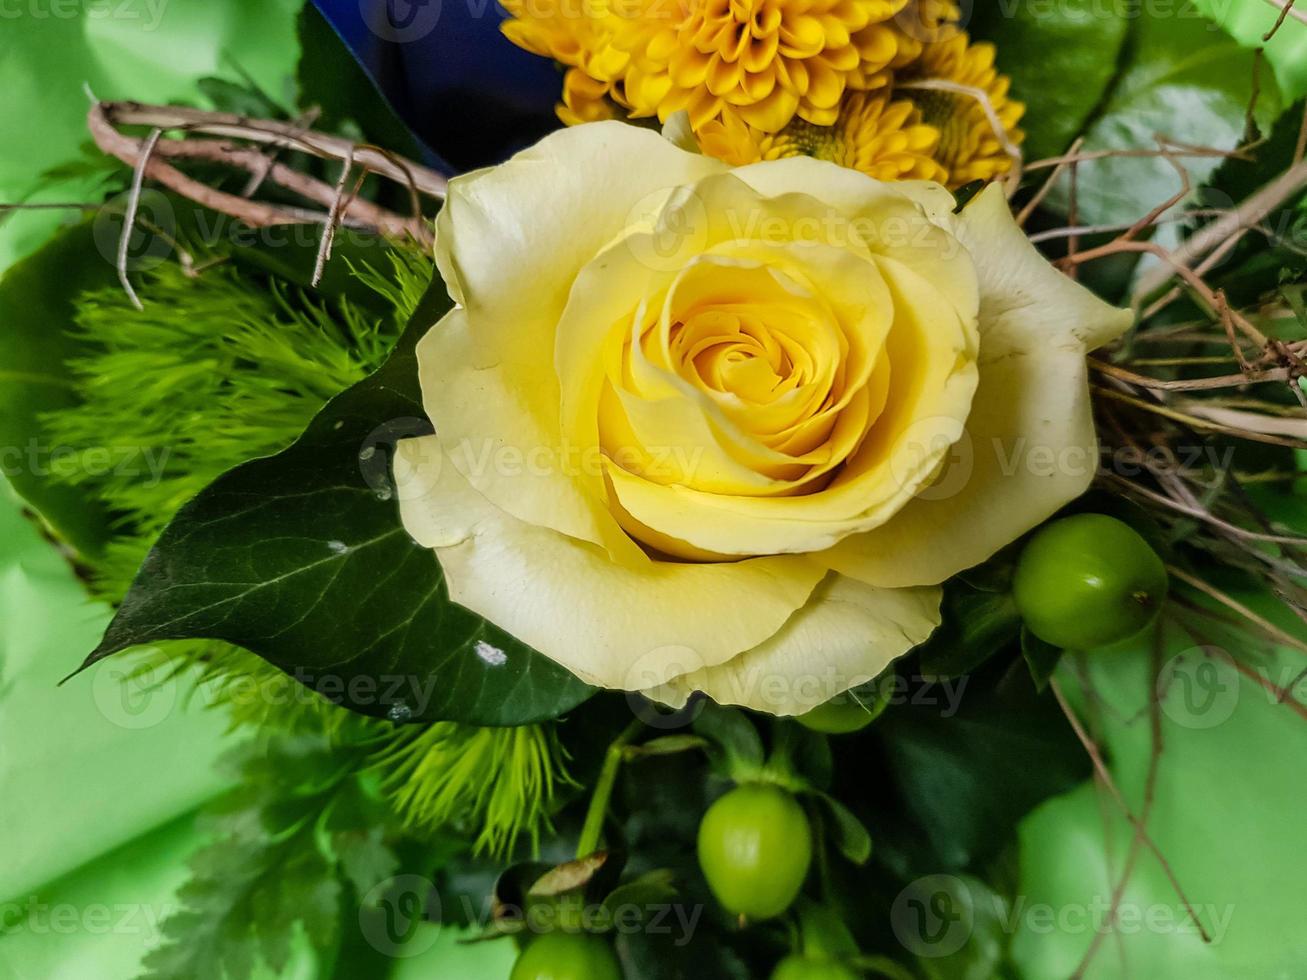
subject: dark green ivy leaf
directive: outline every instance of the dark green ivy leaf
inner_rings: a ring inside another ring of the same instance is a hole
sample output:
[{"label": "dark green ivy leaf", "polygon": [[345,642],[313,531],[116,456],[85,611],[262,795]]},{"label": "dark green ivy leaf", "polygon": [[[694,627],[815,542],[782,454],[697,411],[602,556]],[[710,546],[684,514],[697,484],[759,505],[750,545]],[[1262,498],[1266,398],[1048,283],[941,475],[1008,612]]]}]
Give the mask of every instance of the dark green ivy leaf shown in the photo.
[{"label": "dark green ivy leaf", "polygon": [[83,667],[129,647],[171,639],[222,639],[252,651],[332,701],[361,712],[399,720],[451,720],[480,725],[515,725],[558,716],[588,698],[594,691],[554,663],[449,599],[443,575],[433,552],[414,543],[399,521],[386,451],[397,438],[429,431],[417,391],[416,338],[449,304],[438,280],[415,314],[399,346],[379,372],[328,402],[293,446],[274,456],[247,462],[223,475],[181,510],[152,549],[104,637]]},{"label": "dark green ivy leaf", "polygon": [[926,677],[939,678],[957,677],[971,672],[1016,638],[1020,627],[1020,619],[1010,592],[979,591],[959,580],[946,586],[942,610],[942,625],[918,652],[921,673]]}]

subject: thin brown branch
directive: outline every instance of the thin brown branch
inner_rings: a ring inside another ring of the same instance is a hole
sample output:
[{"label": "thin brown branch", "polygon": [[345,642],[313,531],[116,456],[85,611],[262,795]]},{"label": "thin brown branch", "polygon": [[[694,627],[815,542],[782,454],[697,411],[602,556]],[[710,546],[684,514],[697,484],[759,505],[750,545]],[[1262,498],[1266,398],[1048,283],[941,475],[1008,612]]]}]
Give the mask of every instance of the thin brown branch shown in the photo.
[{"label": "thin brown branch", "polygon": [[1286,381],[1292,376],[1289,368],[1278,368],[1206,378],[1173,380],[1158,379],[1145,376],[1091,357],[1088,362],[1094,370],[1138,386],[1163,391],[1179,391],[1210,390],[1244,386],[1249,384]]},{"label": "thin brown branch", "polygon": [[1198,429],[1261,443],[1295,449],[1307,449],[1307,444],[1300,440],[1281,437],[1215,422],[1152,402],[1147,401],[1126,393],[1097,386],[1093,389],[1097,394]]},{"label": "thin brown branch", "polygon": [[[1084,137],[1078,137],[1069,150],[1068,159],[1059,162],[1048,177],[1026,205],[1022,209],[1017,218],[1017,224],[1023,226],[1033,213],[1045,199],[1055,185],[1057,180],[1071,162],[1071,158],[1079,152],[1084,142]],[[1033,235],[1031,241],[1036,240]]]},{"label": "thin brown branch", "polygon": [[1192,147],[1164,139],[1166,150],[1125,149],[1073,152],[1032,162],[1025,164],[1024,170],[1028,172],[1072,162],[1087,162],[1111,158],[1154,158],[1168,154],[1180,156],[1230,158],[1246,158],[1246,149],[1229,150],[1207,147]]},{"label": "thin brown branch", "polygon": [[[1094,249],[1068,257],[1062,261],[1078,263],[1093,261],[1123,252],[1136,252],[1153,254],[1172,266],[1177,274],[1183,279],[1206,301],[1213,311],[1217,311],[1222,304],[1217,295],[1196,273],[1182,262],[1176,255],[1157,243],[1123,240],[1117,240]],[[1269,340],[1241,314],[1230,310],[1233,323],[1261,349],[1266,349]]]},{"label": "thin brown branch", "polygon": [[185,107],[150,105],[130,101],[99,103],[106,119],[113,125],[137,125],[231,137],[258,143],[293,146],[325,159],[341,161],[352,151],[356,165],[400,184],[411,182],[425,195],[442,200],[447,190],[447,179],[441,174],[412,162],[402,169],[389,159],[392,155],[380,152],[374,147],[360,146],[348,140],[313,130],[303,131],[295,124],[271,120],[255,119],[235,114],[203,111]]},{"label": "thin brown branch", "polygon": [[[1307,185],[1307,161],[1300,160],[1232,210],[1224,217],[1213,222],[1188,238],[1182,245],[1169,255],[1167,261],[1178,271],[1190,267],[1241,229],[1257,225],[1281,204]],[[1162,268],[1143,274],[1134,292],[1136,303],[1149,296],[1168,281],[1173,274]]]},{"label": "thin brown branch", "polygon": [[[192,159],[220,164],[255,174],[267,166],[266,179],[308,200],[330,209],[335,198],[331,187],[282,163],[274,162],[269,166],[266,157],[255,148],[226,141],[202,140],[160,140],[146,169],[146,175],[179,194],[201,205],[236,218],[253,227],[271,227],[279,225],[325,223],[329,215],[304,209],[274,206],[242,196],[228,194],[189,177],[157,158]],[[345,212],[346,223],[352,227],[366,228],[388,237],[410,237],[422,242],[429,242],[430,232],[423,220],[405,218],[367,201],[351,200]],[[88,115],[88,125],[98,147],[133,167],[140,157],[140,144],[133,138],[120,133],[109,121],[101,104],[95,104]]]},{"label": "thin brown branch", "polygon": [[1269,534],[1251,531],[1223,520],[1210,512],[1148,489],[1115,473],[1108,471],[1100,474],[1101,477],[1120,486],[1125,489],[1159,505],[1210,524],[1225,532],[1247,540],[1298,546],[1307,545],[1307,538]]},{"label": "thin brown branch", "polygon": [[1269,42],[1280,29],[1288,16],[1292,13],[1307,24],[1307,18],[1295,13],[1294,8],[1296,0],[1269,0],[1272,4],[1280,8],[1279,14],[1272,28],[1262,36],[1263,42]]},{"label": "thin brown branch", "polygon": [[1259,629],[1267,638],[1307,655],[1307,643],[1293,636],[1219,589],[1173,565],[1167,565],[1167,571],[1175,578],[1206,595],[1237,614]]},{"label": "thin brown branch", "polygon": [[330,257],[336,229],[345,201],[347,183],[354,166],[354,161],[352,151],[347,156],[342,166],[341,173],[335,188],[335,195],[328,214],[328,219],[324,227],[311,281],[311,285],[315,288],[320,284],[326,263]]}]

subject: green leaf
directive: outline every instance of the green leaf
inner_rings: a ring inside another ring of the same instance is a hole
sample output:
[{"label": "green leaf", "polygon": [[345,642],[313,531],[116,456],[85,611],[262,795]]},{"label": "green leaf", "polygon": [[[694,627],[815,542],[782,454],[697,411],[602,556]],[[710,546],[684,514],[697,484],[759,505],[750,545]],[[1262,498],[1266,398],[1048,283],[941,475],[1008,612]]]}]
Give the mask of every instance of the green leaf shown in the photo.
[{"label": "green leaf", "polygon": [[304,5],[298,21],[298,33],[302,52],[297,73],[300,103],[304,106],[315,106],[323,111],[314,127],[331,131],[354,128],[366,141],[411,159],[421,159],[422,149],[410,130],[401,120],[315,5],[310,3]]},{"label": "green leaf", "polygon": [[1263,49],[1267,61],[1275,71],[1282,91],[1291,99],[1298,99],[1307,94],[1307,26],[1291,15],[1286,17],[1268,44],[1264,37],[1274,26],[1280,15],[1276,4],[1243,0],[1239,3],[1228,0],[1194,0],[1195,5],[1245,47]]},{"label": "green leaf", "polygon": [[1029,669],[1037,690],[1041,692],[1046,688],[1063,654],[1064,650],[1042,640],[1023,626],[1021,634],[1021,645],[1023,657]]},{"label": "green leaf", "polygon": [[1085,126],[1113,80],[1129,24],[1120,7],[1095,0],[1064,0],[1055,4],[1001,2],[977,4],[970,28],[976,37],[994,42],[998,50],[997,61],[1001,70],[1012,78],[1012,95],[1028,106],[1020,126],[1027,133],[1023,151],[1029,161],[1061,154]]},{"label": "green leaf", "polygon": [[674,883],[675,877],[672,871],[665,869],[655,869],[615,888],[601,902],[602,917],[601,926],[607,927],[626,918],[627,910],[638,910],[642,915],[655,912],[656,907],[670,905],[679,895]]},{"label": "green leaf", "polygon": [[830,818],[829,824],[832,834],[833,843],[848,860],[857,865],[864,865],[870,858],[872,850],[872,839],[866,827],[851,810],[834,797],[826,793],[814,794]]},{"label": "green leaf", "polygon": [[660,737],[637,745],[628,745],[623,748],[623,757],[627,762],[636,759],[677,754],[707,748],[710,743],[702,737],[686,734],[680,734]]},{"label": "green leaf", "polygon": [[357,803],[363,789],[323,738],[287,737],[241,747],[226,760],[239,779],[237,788],[211,806],[203,821],[214,838],[190,860],[191,877],[177,894],[181,909],[163,921],[164,943],[144,958],[145,980],[246,980],[262,965],[280,974],[291,961],[295,933],[301,928],[314,949],[328,952],[339,940],[342,889],[338,872],[350,874],[318,829],[323,812],[334,815],[334,832],[325,837],[338,846],[344,833],[360,837],[386,832],[386,823],[374,821],[369,807]]},{"label": "green leaf", "polygon": [[[1307,271],[1307,258],[1301,250],[1301,243],[1307,239],[1307,194],[1301,191],[1288,197],[1262,219],[1259,225],[1272,231],[1270,237],[1257,233],[1247,235],[1209,276],[1209,282],[1226,290],[1232,304],[1239,306],[1257,302],[1265,292],[1275,289],[1289,276]],[[1227,159],[1215,170],[1199,194],[1203,207],[1221,211],[1229,210],[1273,182],[1293,164],[1306,103],[1300,102],[1281,115],[1264,142],[1247,150],[1248,159]]]},{"label": "green leaf", "polygon": [[776,719],[773,723],[773,748],[765,767],[768,777],[796,792],[825,790],[830,787],[834,770],[829,741],[825,736],[789,719]]},{"label": "green leaf", "polygon": [[834,910],[801,898],[798,904],[798,914],[801,948],[804,955],[813,959],[857,957],[859,953],[858,947],[846,924]]},{"label": "green leaf", "polygon": [[921,672],[925,677],[944,678],[961,676],[974,670],[1016,638],[1020,627],[1020,619],[1010,592],[978,591],[959,581],[946,586],[941,626],[919,650]]},{"label": "green leaf", "polygon": [[761,771],[765,758],[762,740],[749,717],[742,710],[706,703],[693,724],[694,731],[712,743],[709,753],[715,767],[725,775],[737,781],[753,778]]},{"label": "green leaf", "polygon": [[182,509],[161,535],[101,642],[84,666],[136,645],[170,639],[221,638],[252,651],[332,701],[361,712],[401,720],[452,720],[481,725],[515,725],[560,715],[589,697],[594,691],[550,660],[451,601],[436,556],[410,539],[399,520],[384,449],[388,440],[427,431],[416,385],[416,337],[449,303],[437,282],[414,316],[403,340],[379,372],[330,401],[295,444],[275,456],[248,462],[222,476]]},{"label": "green leaf", "polygon": [[1019,820],[1037,804],[1078,784],[1090,772],[1087,757],[1051,695],[1039,695],[1022,660],[1003,665],[993,664],[954,683],[961,685],[947,705],[910,702],[890,707],[869,732],[879,737],[886,773],[869,772],[840,796],[860,813],[876,814],[875,829],[878,852],[901,873],[959,869],[997,853],[1009,841]]},{"label": "green leaf", "polygon": [[[1254,57],[1186,2],[1178,6],[1172,16],[1144,15],[1133,21],[1124,70],[1086,133],[1085,151],[1157,149],[1156,135],[1187,144],[1228,150],[1237,147],[1245,131],[1247,110],[1253,95]],[[1182,188],[1177,170],[1163,158],[1114,157],[1081,164],[1078,173],[1077,201],[1080,221],[1087,224],[1134,222]],[[1262,71],[1260,96],[1253,119],[1267,129],[1282,109],[1274,78]],[[1195,183],[1204,180],[1219,162],[1215,157],[1186,157],[1182,161]],[[1056,199],[1065,206],[1064,182]]]},{"label": "green leaf", "polygon": [[67,363],[79,346],[72,332],[75,300],[82,291],[106,287],[115,281],[115,271],[105,248],[102,226],[83,223],[62,232],[38,252],[13,266],[0,281],[0,449],[3,472],[17,492],[51,524],[62,537],[84,554],[97,554],[107,538],[107,515],[87,494],[52,477],[57,455],[74,453],[71,447],[53,445],[42,425],[41,414],[75,405],[77,400]]}]

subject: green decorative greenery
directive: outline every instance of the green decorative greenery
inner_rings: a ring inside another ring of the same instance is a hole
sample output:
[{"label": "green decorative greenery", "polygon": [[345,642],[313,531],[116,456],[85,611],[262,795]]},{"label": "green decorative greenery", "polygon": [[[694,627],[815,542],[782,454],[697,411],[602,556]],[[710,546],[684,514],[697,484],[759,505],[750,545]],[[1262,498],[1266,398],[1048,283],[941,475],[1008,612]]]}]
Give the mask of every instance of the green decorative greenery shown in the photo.
[{"label": "green decorative greenery", "polygon": [[416,383],[415,337],[439,316],[449,303],[438,283],[418,307],[403,338],[380,371],[328,402],[293,446],[273,457],[246,462],[216,480],[178,512],[151,550],[100,646],[87,659],[86,666],[129,647],[178,639],[222,639],[252,651],[338,702],[363,712],[396,720],[452,720],[476,724],[511,725],[558,717],[594,692],[562,668],[448,599],[442,572],[433,554],[411,540],[399,522],[385,449],[398,437],[421,434],[424,418]]},{"label": "green decorative greenery", "polygon": [[249,977],[261,965],[280,973],[290,962],[293,938],[301,928],[329,971],[343,941],[341,911],[345,888],[351,889],[354,907],[395,873],[401,862],[395,852],[397,828],[372,783],[356,774],[349,757],[338,752],[322,737],[276,738],[236,751],[227,762],[238,787],[208,810],[205,823],[213,841],[190,858],[191,878],[177,894],[182,909],[165,919],[162,944],[145,957],[143,980],[223,980]]},{"label": "green decorative greenery", "polygon": [[[147,301],[139,312],[116,283],[65,299],[68,326],[58,365],[63,408],[29,415],[27,423],[64,451],[53,456],[46,484],[52,494],[67,493],[71,515],[91,504],[112,517],[101,551],[81,554],[92,589],[115,604],[126,594],[138,567],[173,514],[229,468],[285,449],[329,399],[379,368],[428,289],[434,267],[429,256],[412,248],[382,250],[373,245],[375,265],[355,264],[351,276],[377,302],[372,310],[342,295],[314,297],[279,278],[254,271],[248,257],[208,256],[198,276],[169,261],[145,273],[138,288]],[[194,681],[241,726],[252,730],[322,737],[350,751],[412,834],[466,833],[475,850],[503,856],[524,840],[534,849],[559,803],[559,790],[569,784],[563,748],[548,725],[486,730],[448,722],[400,727],[367,720],[305,690],[273,665],[235,646],[215,641],[182,641],[158,645],[137,655],[138,675],[167,680],[197,669]],[[87,226],[80,226],[30,260],[34,270],[5,279],[0,295],[26,296],[89,246]],[[46,307],[32,305],[33,321]]]}]

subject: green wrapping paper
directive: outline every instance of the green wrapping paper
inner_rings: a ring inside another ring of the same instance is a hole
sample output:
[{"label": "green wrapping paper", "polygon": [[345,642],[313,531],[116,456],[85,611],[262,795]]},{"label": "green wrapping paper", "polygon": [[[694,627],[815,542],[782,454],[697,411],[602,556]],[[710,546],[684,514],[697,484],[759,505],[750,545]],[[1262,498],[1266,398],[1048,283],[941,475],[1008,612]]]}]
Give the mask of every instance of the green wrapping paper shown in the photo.
[{"label": "green wrapping paper", "polygon": [[[1193,929],[1159,862],[1146,848],[1139,853],[1135,872],[1122,896],[1119,934],[1105,936],[1086,976],[1090,980],[1130,977],[1188,980],[1298,976],[1307,957],[1307,936],[1301,928],[1301,882],[1307,874],[1307,860],[1300,845],[1302,815],[1307,809],[1307,790],[1299,774],[1307,748],[1307,719],[1237,670],[1220,652],[1204,658],[1190,636],[1168,635],[1161,676],[1166,683],[1159,715],[1163,745],[1149,830],[1214,941],[1207,946]],[[1103,788],[1088,783],[1034,811],[1020,826],[1021,909],[1012,909],[1013,957],[1026,980],[1055,980],[1071,975],[1104,921],[1133,833]],[[1081,700],[1077,710],[1102,717],[1101,744],[1118,787],[1136,814],[1142,810],[1152,740],[1147,706],[1149,661],[1146,648],[1115,656],[1104,650],[1086,667],[1098,700],[1096,708]],[[1301,653],[1280,649],[1261,664],[1262,676],[1283,687],[1304,668]],[[1073,672],[1064,666],[1060,674],[1069,696],[1077,687]],[[1239,596],[1266,614],[1272,604]]]},{"label": "green wrapping paper", "polygon": [[[294,26],[299,0],[227,0],[221,3],[175,3],[168,0],[136,0],[93,3],[30,3],[24,0],[0,20],[0,134],[4,134],[5,148],[0,154],[0,202],[25,198],[47,169],[76,158],[89,137],[86,130],[87,87],[100,99],[147,98],[157,102],[197,98],[196,81],[210,75],[236,80],[245,72],[274,99],[290,101],[288,88],[298,54]],[[0,224],[0,270],[41,245],[61,219],[59,212],[24,212]],[[74,202],[87,199],[94,184],[83,178],[44,192],[35,200]]]},{"label": "green wrapping paper", "polygon": [[[46,887],[161,826],[172,824],[226,788],[212,765],[225,743],[226,720],[222,713],[186,699],[187,682],[180,679],[151,691],[134,684],[123,688],[118,681],[129,661],[92,671],[57,686],[95,642],[109,617],[108,607],[89,600],[67,564],[22,515],[6,486],[0,508],[0,733],[0,838],[4,841],[0,872],[0,898],[7,914],[47,895]],[[142,862],[142,895],[151,896],[168,880],[152,871],[156,859]],[[0,965],[20,943],[9,934],[0,940]],[[130,937],[111,934],[98,938],[115,947]],[[47,976],[26,967],[16,975]]]}]

